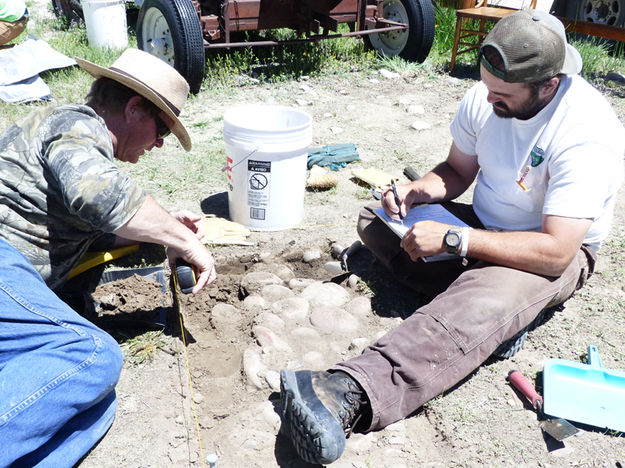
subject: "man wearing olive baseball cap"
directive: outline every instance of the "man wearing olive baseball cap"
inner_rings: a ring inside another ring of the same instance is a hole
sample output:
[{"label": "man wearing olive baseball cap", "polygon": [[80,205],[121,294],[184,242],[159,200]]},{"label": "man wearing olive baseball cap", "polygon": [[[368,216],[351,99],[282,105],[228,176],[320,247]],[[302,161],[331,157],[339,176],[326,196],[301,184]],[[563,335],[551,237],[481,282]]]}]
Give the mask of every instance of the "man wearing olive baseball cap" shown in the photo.
[{"label": "man wearing olive baseball cap", "polygon": [[136,163],[146,150],[162,147],[164,138],[172,131],[186,151],[191,148],[190,137],[179,118],[190,88],[177,71],[154,56],[136,49],[128,49],[108,68],[77,58],[79,66],[96,78],[87,97],[87,105],[63,105],[37,109],[23,120],[10,126],[0,138],[0,414],[0,466],[74,466],[109,429],[116,411],[115,387],[121,371],[122,354],[116,340],[71,309],[58,296],[71,271],[94,242],[109,247],[138,242],[158,243],[167,246],[171,264],[179,257],[194,265],[199,277],[194,294],[216,277],[212,256],[199,240],[203,234],[198,221],[202,218],[187,211],[170,214],[116,166],[114,159]]},{"label": "man wearing olive baseball cap", "polygon": [[[562,73],[570,75],[578,74],[582,68],[582,60],[580,54],[572,45],[568,44],[563,24],[555,17],[545,12],[536,10],[523,10],[503,19],[491,32],[483,42],[480,55],[480,62],[488,71],[498,78],[511,83],[522,83],[535,82],[550,78]],[[502,60],[495,65],[491,63],[483,52],[491,46]]]},{"label": "man wearing olive baseball cap", "polygon": [[[609,232],[617,191],[622,182],[625,130],[603,96],[577,74],[583,67],[579,53],[568,43],[560,21],[546,13],[528,10],[516,12],[498,22],[482,43],[479,58],[482,80],[467,92],[450,127],[453,140],[447,159],[421,178],[383,193],[382,202],[362,208],[357,229],[366,246],[400,282],[431,300],[356,357],[340,363],[324,372],[286,369],[281,372],[283,433],[289,436],[300,456],[311,463],[330,463],[340,456],[345,446],[345,433],[380,429],[415,412],[424,403],[460,382],[492,355],[506,359],[520,350],[528,331],[539,323],[543,310],[561,304],[586,282],[594,268],[597,252]],[[415,205],[440,203],[460,221],[416,221],[401,239],[374,213],[381,206],[388,216],[399,221]],[[475,183],[471,205],[453,201]],[[423,262],[422,258],[451,253],[452,260]]]}]

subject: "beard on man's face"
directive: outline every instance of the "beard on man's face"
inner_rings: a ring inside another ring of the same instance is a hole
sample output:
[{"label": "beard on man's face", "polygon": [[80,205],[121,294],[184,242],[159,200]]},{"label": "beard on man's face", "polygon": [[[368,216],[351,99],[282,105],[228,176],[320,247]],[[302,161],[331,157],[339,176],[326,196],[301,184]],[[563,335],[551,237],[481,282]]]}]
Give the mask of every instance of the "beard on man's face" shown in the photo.
[{"label": "beard on man's face", "polygon": [[530,88],[530,95],[526,101],[517,109],[510,109],[510,107],[503,102],[500,101],[492,104],[493,111],[498,117],[505,118],[515,118],[521,120],[528,120],[537,114],[547,104],[546,100],[541,100],[539,97],[539,90],[535,88]]}]

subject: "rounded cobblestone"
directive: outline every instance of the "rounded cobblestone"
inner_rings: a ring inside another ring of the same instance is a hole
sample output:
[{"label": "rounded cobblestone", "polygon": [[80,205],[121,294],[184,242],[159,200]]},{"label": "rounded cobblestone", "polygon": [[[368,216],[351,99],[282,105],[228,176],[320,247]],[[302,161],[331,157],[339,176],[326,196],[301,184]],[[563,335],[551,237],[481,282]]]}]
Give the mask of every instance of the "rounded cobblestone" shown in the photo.
[{"label": "rounded cobblestone", "polygon": [[270,370],[266,372],[265,379],[272,391],[279,392],[280,390],[280,376],[279,372],[271,370]]},{"label": "rounded cobblestone", "polygon": [[289,288],[293,290],[299,290],[303,289],[312,284],[317,282],[317,281],[311,278],[299,278],[298,277],[291,279],[288,283]]},{"label": "rounded cobblestone", "polygon": [[278,265],[277,264],[273,270],[273,273],[280,278],[285,282],[287,282],[291,280],[295,277],[295,274],[287,265],[281,264]]},{"label": "rounded cobblestone", "polygon": [[315,282],[304,289],[300,294],[300,296],[308,300],[312,306],[332,306],[339,307],[347,303],[350,297],[349,292],[339,285],[331,282],[327,283]]},{"label": "rounded cobblestone", "polygon": [[265,369],[259,353],[255,349],[249,348],[243,352],[243,371],[248,381],[256,388],[261,389],[264,387],[262,378],[261,377],[264,373]]},{"label": "rounded cobblestone", "polygon": [[309,249],[303,253],[302,260],[302,261],[306,263],[310,263],[321,258],[321,251],[318,249]]},{"label": "rounded cobblestone", "polygon": [[330,275],[335,276],[340,274],[344,272],[340,262],[336,261],[329,261],[324,264],[324,268]]},{"label": "rounded cobblestone", "polygon": [[242,321],[242,314],[237,308],[229,304],[221,303],[217,303],[211,310],[210,321],[213,326],[218,329],[238,324]]},{"label": "rounded cobblestone", "polygon": [[252,333],[261,347],[266,348],[273,348],[279,351],[287,352],[291,350],[287,342],[282,339],[274,332],[268,328],[263,326],[257,325],[252,328]]},{"label": "rounded cobblestone", "polygon": [[338,333],[347,334],[355,332],[358,328],[359,324],[357,319],[355,317],[339,307],[326,306],[313,309],[310,320],[312,324],[320,330],[327,333]]},{"label": "rounded cobblestone", "polygon": [[241,288],[244,294],[248,295],[260,292],[264,286],[272,284],[278,285],[283,283],[282,279],[276,275],[272,273],[264,271],[248,272],[241,280]]},{"label": "rounded cobblestone", "polygon": [[275,331],[279,331],[285,329],[285,322],[282,318],[275,314],[270,312],[263,312],[254,319],[255,325],[260,325]]},{"label": "rounded cobblestone", "polygon": [[310,304],[306,299],[299,297],[290,297],[277,301],[271,305],[272,310],[281,316],[286,320],[290,322],[302,323],[307,319],[310,308]]},{"label": "rounded cobblestone", "polygon": [[347,306],[347,311],[352,314],[359,317],[364,317],[369,315],[372,311],[371,306],[371,302],[369,298],[364,296],[358,296],[350,301]]},{"label": "rounded cobblestone", "polygon": [[266,303],[270,304],[283,299],[294,296],[294,294],[292,290],[285,286],[280,285],[276,284],[269,284],[271,285],[264,286],[261,291],[261,296],[265,299]]},{"label": "rounded cobblestone", "polygon": [[243,307],[247,310],[262,309],[266,307],[266,303],[265,299],[261,296],[257,294],[253,294],[248,296],[242,301]]}]

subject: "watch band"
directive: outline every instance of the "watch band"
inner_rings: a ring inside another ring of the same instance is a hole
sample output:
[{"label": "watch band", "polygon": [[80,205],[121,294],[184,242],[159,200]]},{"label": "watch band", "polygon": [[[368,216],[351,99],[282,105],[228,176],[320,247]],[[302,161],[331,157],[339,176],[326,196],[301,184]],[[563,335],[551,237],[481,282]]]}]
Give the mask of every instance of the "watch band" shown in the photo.
[{"label": "watch band", "polygon": [[469,234],[470,228],[468,227],[463,227],[462,229],[461,242],[461,249],[459,255],[462,257],[466,257],[467,251],[468,251],[469,239]]},{"label": "watch band", "polygon": [[455,254],[459,254],[461,248],[462,242],[462,232],[460,227],[451,227],[444,236],[444,240],[445,250],[449,253]]}]

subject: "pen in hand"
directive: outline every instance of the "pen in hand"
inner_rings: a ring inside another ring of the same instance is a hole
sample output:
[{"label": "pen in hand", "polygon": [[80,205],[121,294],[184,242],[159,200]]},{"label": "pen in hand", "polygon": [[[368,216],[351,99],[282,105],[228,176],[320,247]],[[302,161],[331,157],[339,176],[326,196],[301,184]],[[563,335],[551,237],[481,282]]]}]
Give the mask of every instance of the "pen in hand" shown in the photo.
[{"label": "pen in hand", "polygon": [[391,180],[391,185],[394,196],[394,199],[396,204],[398,208],[398,213],[400,220],[403,220],[403,216],[401,210],[401,204],[394,179]]}]

